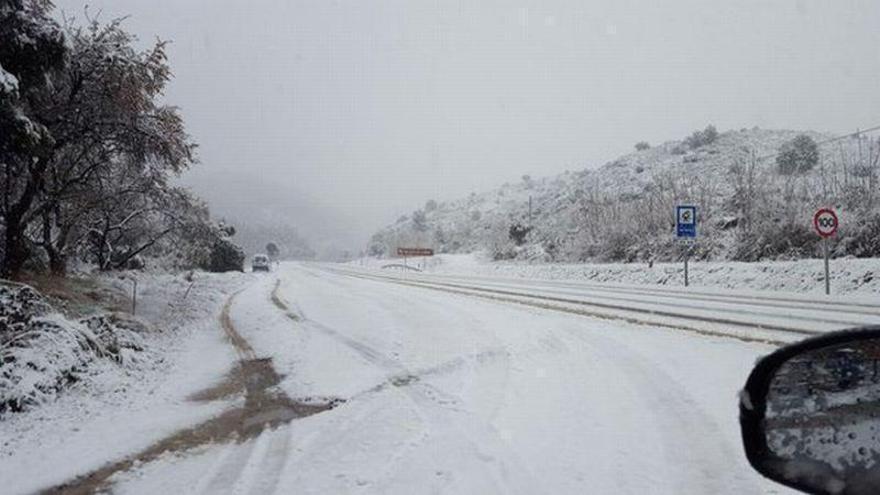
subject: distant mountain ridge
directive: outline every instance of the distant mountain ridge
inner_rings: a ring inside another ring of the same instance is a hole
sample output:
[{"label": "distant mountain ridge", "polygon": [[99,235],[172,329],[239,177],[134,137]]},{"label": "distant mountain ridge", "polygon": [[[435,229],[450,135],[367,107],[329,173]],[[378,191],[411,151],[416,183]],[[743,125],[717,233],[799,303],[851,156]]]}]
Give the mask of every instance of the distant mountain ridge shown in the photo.
[{"label": "distant mountain ridge", "polygon": [[[370,255],[392,255],[398,245],[419,245],[450,253],[486,251],[496,259],[531,259],[547,261],[622,260],[676,259],[683,251],[672,235],[674,205],[691,202],[699,207],[699,240],[693,254],[706,259],[754,260],[811,256],[817,252],[816,237],[811,235],[810,218],[815,207],[826,204],[842,210],[841,234],[833,246],[839,255],[880,256],[880,247],[872,244],[871,238],[876,216],[879,140],[864,135],[825,143],[833,137],[823,133],[751,128],[721,133],[706,143],[692,137],[629,153],[596,169],[588,169],[537,179],[525,175],[522,181],[452,201],[431,201],[376,233],[368,245]],[[801,134],[820,144],[818,165],[805,173],[783,174],[774,160],[781,148]]]}]

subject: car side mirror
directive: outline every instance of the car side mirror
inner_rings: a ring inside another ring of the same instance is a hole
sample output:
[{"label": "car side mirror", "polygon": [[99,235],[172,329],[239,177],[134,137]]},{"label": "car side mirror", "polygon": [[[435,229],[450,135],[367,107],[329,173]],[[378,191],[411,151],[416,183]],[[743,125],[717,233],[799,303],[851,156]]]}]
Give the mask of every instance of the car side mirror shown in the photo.
[{"label": "car side mirror", "polygon": [[810,494],[856,495],[880,493],[880,326],[827,334],[784,347],[761,359],[752,371],[740,396],[740,423],[746,456],[753,467],[767,478]]}]

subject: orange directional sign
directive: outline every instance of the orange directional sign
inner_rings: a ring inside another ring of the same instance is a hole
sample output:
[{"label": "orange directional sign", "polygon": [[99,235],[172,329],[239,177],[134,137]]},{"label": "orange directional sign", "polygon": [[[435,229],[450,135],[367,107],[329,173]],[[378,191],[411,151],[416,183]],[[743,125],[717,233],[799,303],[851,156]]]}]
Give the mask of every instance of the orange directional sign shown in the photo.
[{"label": "orange directional sign", "polygon": [[397,252],[398,256],[408,257],[421,256],[434,256],[434,250],[429,248],[406,248],[398,247]]}]

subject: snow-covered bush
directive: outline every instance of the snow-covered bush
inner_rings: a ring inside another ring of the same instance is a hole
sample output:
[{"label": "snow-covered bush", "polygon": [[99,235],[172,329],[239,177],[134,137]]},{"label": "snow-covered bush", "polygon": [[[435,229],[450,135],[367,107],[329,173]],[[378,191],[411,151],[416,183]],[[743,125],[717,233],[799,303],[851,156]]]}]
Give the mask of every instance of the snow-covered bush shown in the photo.
[{"label": "snow-covered bush", "polygon": [[57,313],[44,316],[34,318],[24,331],[18,333],[0,346],[0,413],[20,411],[51,398],[67,384],[77,381],[93,359],[103,353],[98,342],[83,325],[67,320]]},{"label": "snow-covered bush", "polygon": [[808,226],[800,224],[777,224],[773,222],[765,222],[757,226],[754,232],[742,235],[737,238],[731,257],[735,261],[789,260],[815,256],[819,238]]},{"label": "snow-covered bush", "polygon": [[104,355],[121,364],[128,364],[137,361],[147,347],[144,341],[144,335],[149,331],[148,326],[138,320],[116,313],[110,313],[91,316],[84,319],[79,322],[86,326],[94,335],[103,348]]},{"label": "snow-covered bush", "polygon": [[880,256],[880,214],[875,214],[861,221],[849,232],[844,231],[835,251],[848,254],[862,258]]},{"label": "snow-covered bush", "polygon": [[144,350],[143,336],[148,328],[143,324],[119,315],[96,315],[77,321],[71,320],[56,312],[32,287],[0,284],[0,415],[11,412],[18,412],[49,400],[65,387],[80,380],[94,364],[104,359],[123,365],[137,361],[137,353]]},{"label": "snow-covered bush", "polygon": [[209,271],[216,272],[243,271],[245,256],[243,250],[236,245],[231,240],[224,238],[216,240],[211,250],[208,263],[204,268]]},{"label": "snow-covered bush", "polygon": [[10,285],[0,285],[0,344],[4,343],[11,337],[31,324],[34,318],[49,312],[50,308],[36,291],[28,286]]}]

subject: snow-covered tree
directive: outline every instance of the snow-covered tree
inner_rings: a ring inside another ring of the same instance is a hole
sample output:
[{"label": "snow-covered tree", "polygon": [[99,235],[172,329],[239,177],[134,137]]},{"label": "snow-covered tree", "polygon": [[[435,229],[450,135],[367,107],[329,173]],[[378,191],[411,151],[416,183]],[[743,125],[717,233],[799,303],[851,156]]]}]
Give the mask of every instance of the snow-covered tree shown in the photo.
[{"label": "snow-covered tree", "polygon": [[807,172],[815,167],[819,160],[819,151],[817,143],[809,136],[803,134],[796,137],[792,140],[784,144],[776,158],[776,163],[780,174],[788,175]]},{"label": "snow-covered tree", "polygon": [[[122,29],[120,20],[103,25],[93,20],[87,27],[66,26],[67,38],[72,46],[68,65],[52,99],[41,108],[55,135],[64,140],[53,155],[46,187],[39,208],[42,218],[42,235],[39,243],[46,253],[53,272],[64,272],[71,236],[95,235],[95,225],[86,225],[81,221],[90,207],[103,211],[105,226],[110,225],[108,204],[113,205],[115,219],[130,227],[161,209],[161,196],[166,193],[168,175],[179,173],[194,161],[194,147],[185,131],[176,108],[163,105],[158,101],[170,76],[164,41],[143,52],[134,49],[134,37]],[[75,115],[76,118],[51,121],[49,115]],[[65,214],[64,206],[77,208],[78,215]],[[127,249],[139,250],[138,242],[129,239]],[[130,238],[138,230],[129,227],[126,231]],[[109,267],[102,256],[101,268]]]},{"label": "snow-covered tree", "polygon": [[0,207],[3,241],[0,253],[0,275],[8,277],[17,274],[32,253],[25,232],[32,219],[34,208],[44,184],[53,154],[59,144],[50,127],[39,115],[39,108],[43,101],[51,95],[65,61],[67,49],[61,29],[49,16],[51,3],[46,0],[0,0],[0,186],[3,192]]},{"label": "snow-covered tree", "polygon": [[1,269],[6,276],[16,274],[39,246],[53,273],[64,273],[69,256],[84,250],[102,269],[119,267],[175,229],[174,210],[167,210],[168,198],[176,195],[167,180],[193,163],[195,146],[186,133],[178,110],[159,101],[171,74],[165,51],[166,42],[159,41],[145,51],[135,48],[135,37],[124,30],[119,20],[104,24],[92,19],[85,27],[70,23],[61,27],[48,17],[52,5],[48,1],[4,0],[0,2],[0,60],[3,84],[0,96],[0,126],[10,131],[0,132],[4,194],[2,210],[5,238]]}]

